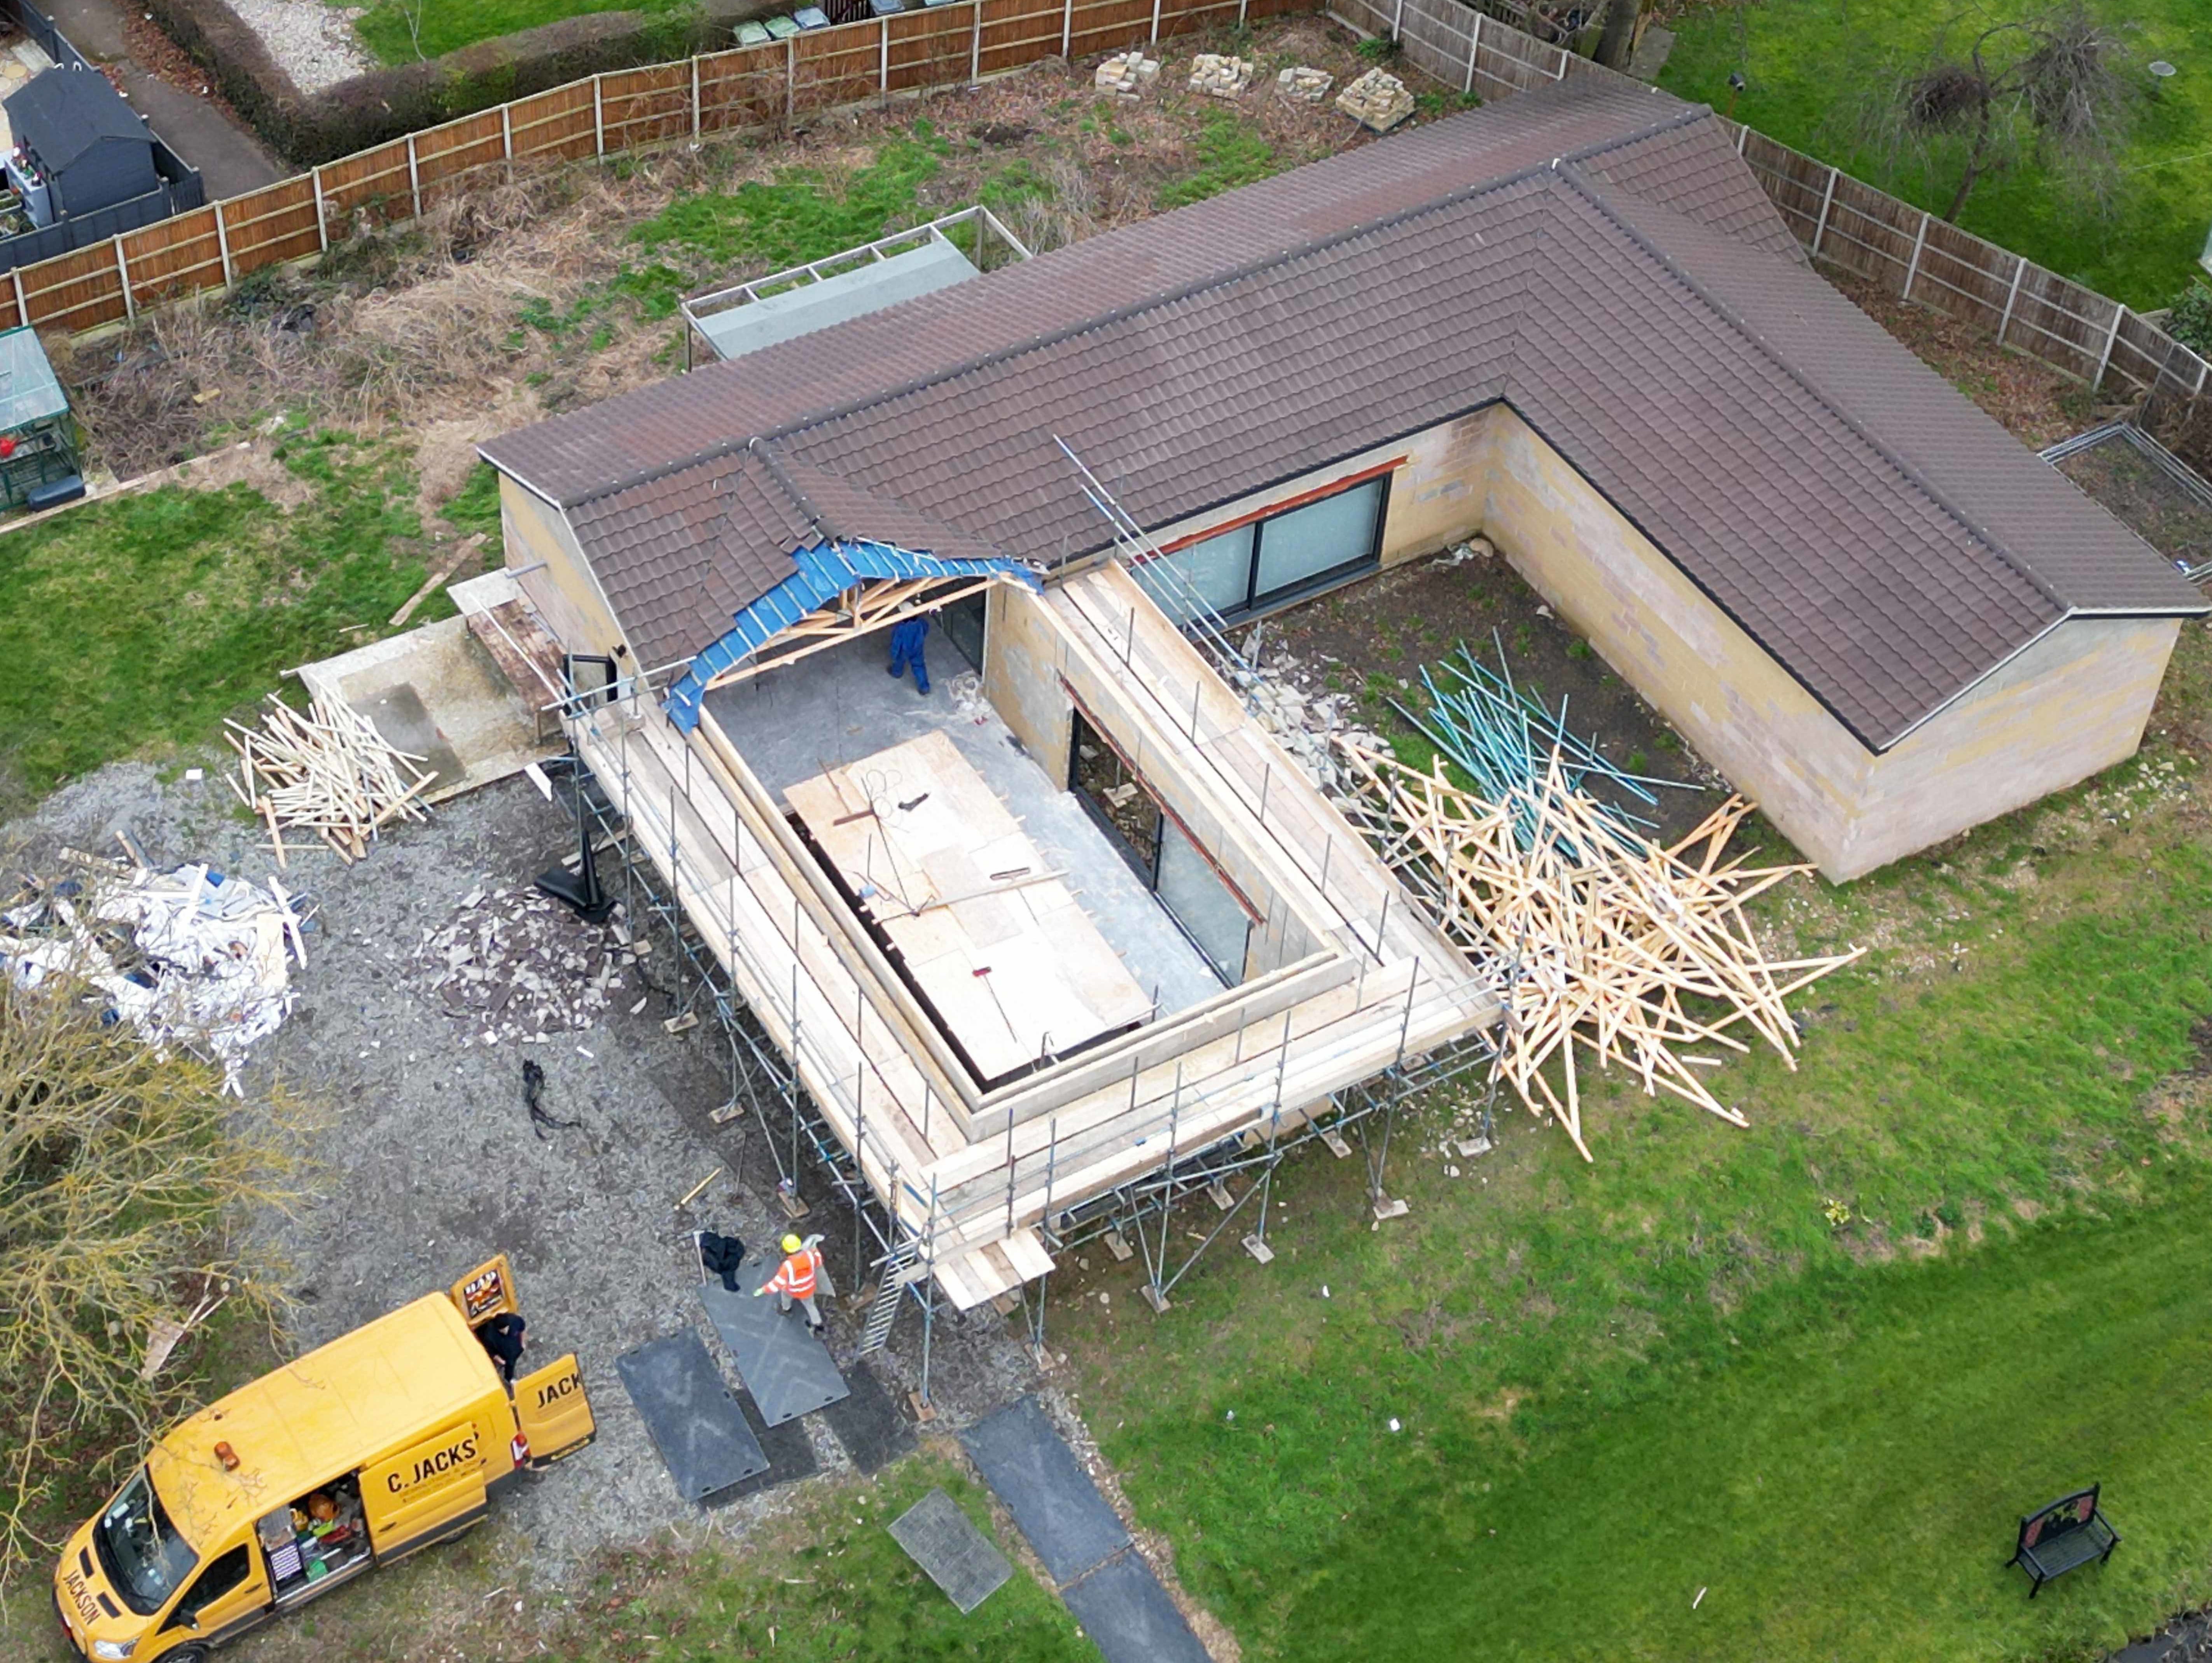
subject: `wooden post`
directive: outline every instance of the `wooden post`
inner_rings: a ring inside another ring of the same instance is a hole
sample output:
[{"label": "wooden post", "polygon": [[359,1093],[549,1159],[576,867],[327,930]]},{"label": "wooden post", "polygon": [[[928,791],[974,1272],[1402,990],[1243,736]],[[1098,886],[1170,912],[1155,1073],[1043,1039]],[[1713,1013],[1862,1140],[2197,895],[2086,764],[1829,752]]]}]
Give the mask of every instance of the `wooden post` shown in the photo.
[{"label": "wooden post", "polygon": [[1839,174],[1839,168],[1832,167],[1826,189],[1810,251],[1813,257],[1817,258],[1820,252],[1829,219]]},{"label": "wooden post", "polygon": [[21,267],[12,268],[10,272],[17,314],[17,326],[30,326],[32,320],[28,313],[27,303],[22,282]]},{"label": "wooden post", "polygon": [[2121,326],[2127,314],[2127,308],[2123,304],[2115,301],[2112,324],[2091,386],[2093,391],[2099,390],[2107,369]]},{"label": "wooden post", "polygon": [[327,253],[328,244],[325,198],[319,167],[312,169],[312,176],[319,248]]},{"label": "wooden post", "polygon": [[700,61],[695,54],[690,60],[691,100],[691,132],[695,142],[701,135],[702,119]]},{"label": "wooden post", "polygon": [[974,0],[971,37],[971,58],[969,84],[974,85],[980,81],[980,58],[981,18],[981,0]]},{"label": "wooden post", "polygon": [[2003,344],[2015,306],[2028,262],[2023,254],[2019,256],[1996,338],[1999,346]]},{"label": "wooden post", "polygon": [[603,160],[605,151],[602,76],[595,73],[592,77],[592,88],[596,156]]},{"label": "wooden post", "polygon": [[1932,216],[1923,210],[1900,296],[1901,300],[1909,300],[1924,245],[1927,229]]},{"label": "wooden post", "polygon": [[231,254],[228,243],[222,203],[219,200],[212,205],[224,285],[227,289],[233,285],[235,280]]},{"label": "wooden post", "polygon": [[1471,39],[1464,92],[1471,95],[1476,74],[1484,15],[1477,11],[1474,15],[1474,27]]},{"label": "wooden post", "polygon": [[136,319],[136,308],[122,237],[119,234],[113,238],[115,259],[128,319]]},{"label": "wooden post", "polygon": [[422,218],[422,211],[416,136],[410,132],[406,138],[406,149],[413,218]]},{"label": "wooden post", "polygon": [[1064,0],[1061,58],[1067,58],[1072,55],[1072,27],[1073,0]]}]

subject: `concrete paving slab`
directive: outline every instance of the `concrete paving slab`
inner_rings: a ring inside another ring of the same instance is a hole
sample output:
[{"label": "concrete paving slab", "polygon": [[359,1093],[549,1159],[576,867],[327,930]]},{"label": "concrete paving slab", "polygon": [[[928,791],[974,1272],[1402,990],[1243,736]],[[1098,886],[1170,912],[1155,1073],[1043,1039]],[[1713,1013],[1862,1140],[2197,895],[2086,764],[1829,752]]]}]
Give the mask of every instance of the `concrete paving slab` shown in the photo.
[{"label": "concrete paving slab", "polygon": [[971,1612],[1013,1575],[1010,1562],[942,1489],[934,1489],[888,1527],[896,1542],[918,1563],[964,1616]]},{"label": "concrete paving slab", "polygon": [[848,1395],[848,1384],[820,1341],[808,1332],[803,1312],[797,1305],[788,1314],[779,1311],[774,1296],[752,1296],[775,1276],[777,1262],[748,1265],[738,1273],[743,1294],[730,1294],[717,1282],[702,1282],[700,1294],[712,1321],[736,1361],[739,1374],[762,1410],[765,1424],[771,1428],[816,1410]]},{"label": "concrete paving slab", "polygon": [[962,1442],[988,1483],[1007,1508],[1057,1586],[1070,1583],[1130,1544],[1127,1532],[1032,1396],[982,1420],[961,1435]]},{"label": "concrete paving slab", "polygon": [[1210,1663],[1209,1656],[1143,1558],[1131,1547],[1062,1590],[1062,1599],[1109,1663]]},{"label": "concrete paving slab", "polygon": [[688,1329],[622,1354],[617,1360],[617,1370],[679,1492],[690,1501],[702,1502],[769,1469],[770,1464],[699,1335]]}]

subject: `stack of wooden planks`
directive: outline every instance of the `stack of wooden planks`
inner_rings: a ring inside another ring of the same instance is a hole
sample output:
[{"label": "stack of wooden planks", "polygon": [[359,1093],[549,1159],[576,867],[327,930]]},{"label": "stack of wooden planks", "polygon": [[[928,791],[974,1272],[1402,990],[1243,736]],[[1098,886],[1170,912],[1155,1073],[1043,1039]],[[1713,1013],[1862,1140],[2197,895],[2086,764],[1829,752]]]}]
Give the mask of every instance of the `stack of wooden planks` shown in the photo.
[{"label": "stack of wooden planks", "polygon": [[[1858,956],[1863,949],[1808,959],[1769,959],[1743,910],[1747,900],[1811,868],[1797,865],[1746,868],[1743,856],[1724,861],[1725,847],[1753,805],[1732,797],[1681,842],[1663,848],[1628,829],[1590,797],[1571,787],[1556,755],[1541,776],[1489,801],[1450,783],[1440,761],[1425,775],[1378,751],[1338,740],[1363,795],[1349,807],[1371,842],[1490,982],[1507,1012],[1498,1069],[1532,1111],[1558,1118],[1586,1160],[1576,1048],[1594,1053],[1601,1069],[1618,1062],[1640,1078],[1648,1094],[1663,1088],[1741,1126],[1743,1116],[1717,1100],[1705,1080],[1727,1051],[1743,1054],[1764,1042],[1793,1068],[1800,1035],[1783,1002],[1791,993]],[[1545,1069],[1556,1057],[1560,1085]]]},{"label": "stack of wooden planks", "polygon": [[226,720],[226,737],[240,758],[237,778],[229,780],[234,793],[266,823],[280,867],[288,863],[284,830],[317,833],[347,864],[362,857],[385,825],[399,818],[428,819],[428,809],[417,800],[436,776],[419,766],[424,758],[400,751],[388,742],[368,719],[342,702],[317,696],[304,713],[270,694],[258,728]]}]

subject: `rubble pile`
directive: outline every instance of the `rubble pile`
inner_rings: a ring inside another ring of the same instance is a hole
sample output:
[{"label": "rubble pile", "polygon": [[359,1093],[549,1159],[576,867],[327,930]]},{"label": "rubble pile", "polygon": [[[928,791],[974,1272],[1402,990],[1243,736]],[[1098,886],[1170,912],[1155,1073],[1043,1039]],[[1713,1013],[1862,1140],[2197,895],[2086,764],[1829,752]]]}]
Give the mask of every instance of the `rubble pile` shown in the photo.
[{"label": "rubble pile", "polygon": [[1334,83],[1333,76],[1321,69],[1301,65],[1286,67],[1279,72],[1276,83],[1276,96],[1287,101],[1317,105],[1325,101]]},{"label": "rubble pile", "polygon": [[1336,108],[1376,132],[1386,132],[1412,115],[1416,104],[1413,95],[1400,79],[1378,68],[1369,71],[1348,84],[1336,100]]},{"label": "rubble pile", "polygon": [[1094,90],[1099,94],[1114,95],[1124,101],[1136,101],[1143,89],[1157,80],[1161,66],[1158,59],[1147,58],[1140,50],[1134,50],[1107,58],[1099,66],[1094,76]]},{"label": "rubble pile", "polygon": [[1194,57],[1188,90],[1230,100],[1240,99],[1254,80],[1257,67],[1254,60],[1221,54],[1201,53]]},{"label": "rubble pile", "polygon": [[222,1066],[227,1091],[240,1096],[239,1070],[251,1045],[276,1030],[293,1007],[289,963],[306,964],[301,929],[313,912],[299,911],[280,881],[272,878],[267,889],[195,863],[161,871],[80,857],[88,875],[46,882],[26,876],[15,903],[0,912],[0,965],[27,987],[57,978],[78,979],[107,998],[112,1020],[128,1020],[155,1046],[180,1045]]},{"label": "rubble pile", "polygon": [[639,962],[650,953],[650,942],[634,940],[619,905],[605,925],[585,924],[568,908],[532,886],[474,889],[461,900],[453,918],[441,929],[425,929],[414,957],[432,976],[426,984],[448,1014],[468,1026],[462,1044],[540,1041],[550,1036],[591,1028],[618,998],[641,1008],[649,990]]},{"label": "rubble pile", "polygon": [[1387,741],[1350,719],[1358,696],[1348,692],[1313,693],[1299,684],[1307,678],[1298,660],[1278,650],[1269,655],[1249,679],[1239,677],[1247,704],[1253,716],[1324,794],[1334,796],[1356,790],[1360,782],[1346,766],[1334,741],[1340,739],[1357,744],[1364,751],[1387,750]]}]

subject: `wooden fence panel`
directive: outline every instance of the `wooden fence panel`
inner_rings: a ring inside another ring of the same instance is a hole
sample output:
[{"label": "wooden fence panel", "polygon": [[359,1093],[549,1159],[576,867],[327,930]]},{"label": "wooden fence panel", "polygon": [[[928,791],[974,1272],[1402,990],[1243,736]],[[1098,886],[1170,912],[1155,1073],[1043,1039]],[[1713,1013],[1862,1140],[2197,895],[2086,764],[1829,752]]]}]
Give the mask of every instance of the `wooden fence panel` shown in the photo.
[{"label": "wooden fence panel", "polygon": [[[801,35],[790,41],[794,82],[791,94],[793,110],[807,111],[863,101],[878,92],[880,59],[880,35],[872,21],[837,26]],[[960,9],[972,22],[973,0],[970,5]]]},{"label": "wooden fence panel", "polygon": [[518,159],[527,157],[542,161],[587,159],[596,155],[594,86],[589,80],[545,90],[507,107],[512,155]]},{"label": "wooden fence panel", "polygon": [[893,91],[915,89],[965,80],[970,64],[973,16],[966,7],[941,7],[895,15],[888,21],[888,86]]},{"label": "wooden fence panel", "polygon": [[410,141],[403,138],[323,166],[320,172],[325,213],[333,242],[364,228],[374,229],[407,220],[414,210],[416,198]]},{"label": "wooden fence panel", "polygon": [[1158,38],[1163,39],[1235,25],[1240,10],[1240,0],[1161,0],[1158,27]]},{"label": "wooden fence panel", "polygon": [[785,115],[787,52],[781,43],[719,52],[699,59],[702,131],[717,132],[763,126],[781,121]]},{"label": "wooden fence panel", "polygon": [[73,333],[123,320],[131,315],[112,244],[101,243],[19,271],[32,320],[40,326],[55,325]]},{"label": "wooden fence panel", "polygon": [[120,247],[128,272],[135,305],[161,304],[210,288],[222,288],[226,280],[222,237],[217,231],[216,210],[208,206],[122,235]]},{"label": "wooden fence panel", "polygon": [[481,113],[416,135],[416,173],[420,198],[426,208],[466,195],[479,186],[480,176],[492,170],[502,180],[507,173],[505,137],[499,110]]},{"label": "wooden fence panel", "polygon": [[319,229],[313,176],[298,176],[220,203],[235,278],[271,265],[317,253],[323,245]]},{"label": "wooden fence panel", "polygon": [[1077,7],[1072,31],[1072,57],[1080,58],[1145,45],[1149,40],[1152,9],[1150,0],[1099,0],[1098,3]]},{"label": "wooden fence panel", "polygon": [[601,133],[603,155],[688,140],[693,135],[691,76],[687,62],[649,66],[607,73],[601,77]]},{"label": "wooden fence panel", "polygon": [[981,76],[998,75],[1060,54],[1065,22],[1071,10],[1058,0],[984,0],[982,9],[982,35],[976,64]]}]

